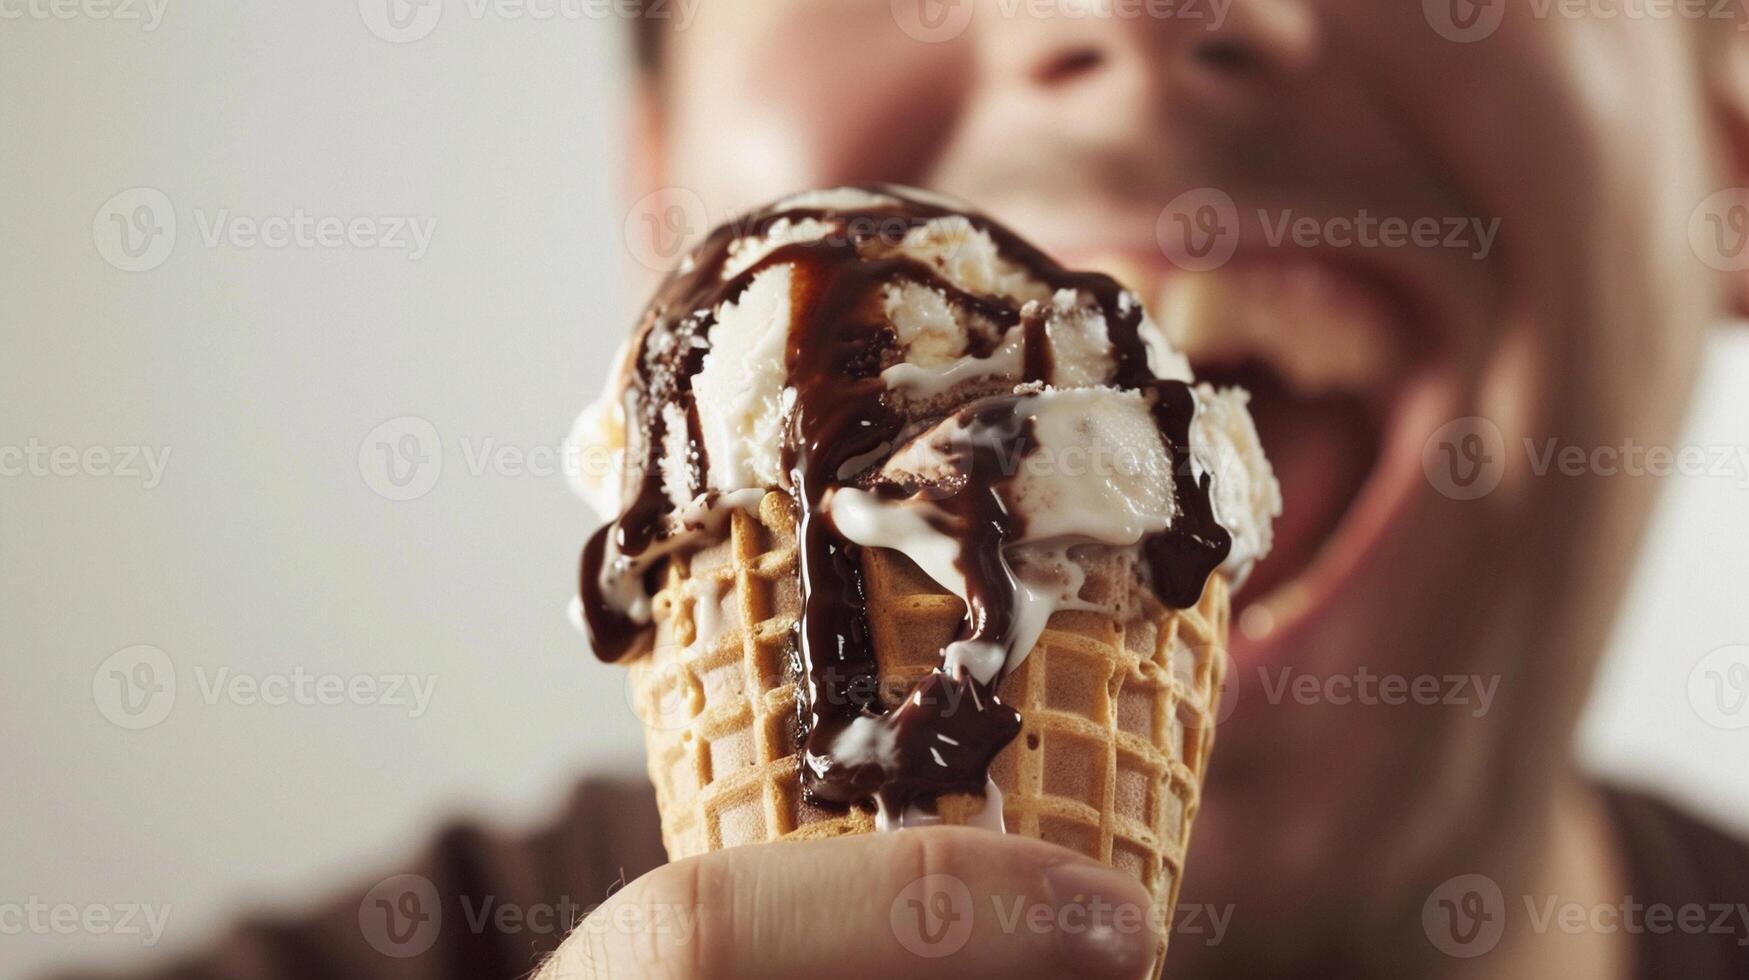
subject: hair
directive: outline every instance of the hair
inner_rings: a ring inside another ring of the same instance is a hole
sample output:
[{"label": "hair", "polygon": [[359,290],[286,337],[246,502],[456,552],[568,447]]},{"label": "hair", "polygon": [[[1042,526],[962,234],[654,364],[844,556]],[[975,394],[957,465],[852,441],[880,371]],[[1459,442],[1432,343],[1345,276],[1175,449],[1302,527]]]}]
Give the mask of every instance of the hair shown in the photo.
[{"label": "hair", "polygon": [[666,26],[661,17],[649,16],[648,0],[633,0],[634,14],[632,21],[632,41],[635,63],[640,73],[653,76],[658,73],[662,62]]}]

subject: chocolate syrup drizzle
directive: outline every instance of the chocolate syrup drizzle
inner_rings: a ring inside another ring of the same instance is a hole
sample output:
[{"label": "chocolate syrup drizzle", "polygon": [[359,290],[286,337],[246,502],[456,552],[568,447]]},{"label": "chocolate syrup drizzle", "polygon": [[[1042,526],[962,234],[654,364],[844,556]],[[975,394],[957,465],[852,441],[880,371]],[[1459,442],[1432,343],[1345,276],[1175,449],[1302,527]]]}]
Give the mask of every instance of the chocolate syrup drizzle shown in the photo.
[{"label": "chocolate syrup drizzle", "polygon": [[[1197,402],[1188,384],[1156,378],[1148,365],[1140,305],[1104,274],[1070,272],[994,221],[917,199],[899,188],[876,184],[861,189],[898,202],[851,209],[765,209],[716,230],[663,285],[641,324],[626,384],[629,443],[626,505],[620,517],[593,535],[582,556],[581,583],[586,625],[595,651],[604,661],[618,661],[649,643],[650,623],[612,601],[631,587],[649,596],[662,557],[684,547],[697,528],[680,526],[661,476],[669,404],[683,408],[688,425],[690,495],[706,495],[708,467],[691,380],[701,368],[719,306],[738,297],[762,270],[790,265],[793,313],[788,345],[788,383],[795,396],[781,456],[799,512],[797,528],[802,602],[795,655],[804,695],[799,700],[803,790],[814,803],[849,805],[876,799],[890,814],[933,803],[942,793],[982,793],[991,761],[1022,729],[1019,714],[995,696],[1001,673],[985,684],[965,671],[935,670],[889,711],[878,701],[878,668],[869,635],[860,549],[838,534],[823,504],[831,489],[869,478],[917,422],[895,405],[880,374],[896,341],[883,309],[882,288],[900,280],[924,284],[1004,333],[1017,325],[1023,329],[1025,382],[1048,382],[1054,370],[1043,311],[960,289],[923,262],[895,253],[903,233],[938,218],[963,217],[992,238],[1002,255],[1056,290],[1078,290],[1103,309],[1115,364],[1111,385],[1141,391],[1148,400],[1173,464],[1175,512],[1170,530],[1145,538],[1142,548],[1157,596],[1174,609],[1193,606],[1230,549],[1231,536],[1214,518],[1209,476],[1193,464],[1188,437]],[[1005,545],[1024,535],[1023,517],[1008,508],[999,490],[1017,460],[1034,449],[1031,422],[1011,398],[993,398],[960,413],[974,437],[958,447],[957,473],[990,474],[934,501],[958,541],[969,602],[962,640],[990,640],[1011,630],[1016,600]],[[761,238],[786,219],[827,221],[843,233],[780,246],[744,271],[724,281],[733,242]],[[835,746],[857,722],[875,725],[888,752],[845,760]],[[877,483],[873,490],[891,497],[911,490]]]}]

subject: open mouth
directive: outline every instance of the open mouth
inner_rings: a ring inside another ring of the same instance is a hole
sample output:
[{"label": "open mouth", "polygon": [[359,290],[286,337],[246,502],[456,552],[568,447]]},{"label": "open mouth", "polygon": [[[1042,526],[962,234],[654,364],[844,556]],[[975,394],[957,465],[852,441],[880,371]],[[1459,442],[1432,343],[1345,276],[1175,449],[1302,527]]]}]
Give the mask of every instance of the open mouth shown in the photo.
[{"label": "open mouth", "polygon": [[1430,338],[1413,330],[1405,306],[1387,287],[1363,273],[1321,259],[1268,255],[1205,272],[1166,270],[1151,277],[1114,262],[1109,269],[1144,297],[1156,320],[1193,363],[1199,380],[1249,390],[1253,418],[1283,490],[1283,512],[1276,522],[1274,548],[1235,597],[1237,656],[1259,657],[1340,588],[1388,529],[1421,478],[1420,437],[1433,375]]},{"label": "open mouth", "polygon": [[1272,594],[1310,566],[1326,541],[1333,535],[1377,463],[1385,419],[1378,401],[1356,391],[1309,392],[1297,389],[1275,366],[1257,357],[1234,362],[1199,364],[1198,378],[1221,387],[1239,386],[1252,394],[1251,410],[1266,452],[1284,489],[1283,512],[1276,522],[1274,547],[1236,596],[1237,609],[1245,609],[1251,600]]}]

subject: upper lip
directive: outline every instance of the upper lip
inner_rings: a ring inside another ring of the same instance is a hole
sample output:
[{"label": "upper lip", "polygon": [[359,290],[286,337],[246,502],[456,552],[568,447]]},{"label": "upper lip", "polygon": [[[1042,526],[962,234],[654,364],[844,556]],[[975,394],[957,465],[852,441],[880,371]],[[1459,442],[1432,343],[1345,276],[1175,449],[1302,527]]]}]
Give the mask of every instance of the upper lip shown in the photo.
[{"label": "upper lip", "polygon": [[[1229,265],[1299,262],[1321,263],[1366,283],[1396,311],[1394,317],[1412,348],[1427,357],[1471,362],[1483,356],[1486,337],[1465,325],[1486,322],[1500,302],[1498,269],[1507,263],[1510,243],[1502,233],[1486,256],[1478,259],[1468,247],[1367,244],[1338,246],[1320,238],[1307,243],[1282,233],[1282,220],[1324,228],[1361,219],[1443,222],[1480,220],[1447,207],[1428,206],[1413,214],[1408,204],[1388,209],[1358,205],[1340,207],[1267,195],[1269,200],[1238,200],[1228,218],[1237,217],[1236,227],[1222,229],[1233,245]],[[1033,229],[1051,253],[1070,266],[1095,265],[1108,256],[1140,268],[1155,283],[1185,270],[1166,253],[1153,220],[1163,213],[1157,205],[1120,208],[1091,203],[1083,214],[1054,229],[1047,221]]]},{"label": "upper lip", "polygon": [[[1247,247],[1244,243],[1221,268],[1232,269],[1283,264],[1319,264],[1363,285],[1391,311],[1387,319],[1416,361],[1455,357],[1466,345],[1460,325],[1469,317],[1458,311],[1474,303],[1452,285],[1452,277],[1396,250],[1347,250],[1324,247]],[[1074,256],[1065,263],[1073,267],[1118,263],[1140,272],[1152,293],[1174,277],[1190,274],[1155,249],[1109,249],[1064,253]],[[1155,297],[1143,294],[1145,304]]]}]

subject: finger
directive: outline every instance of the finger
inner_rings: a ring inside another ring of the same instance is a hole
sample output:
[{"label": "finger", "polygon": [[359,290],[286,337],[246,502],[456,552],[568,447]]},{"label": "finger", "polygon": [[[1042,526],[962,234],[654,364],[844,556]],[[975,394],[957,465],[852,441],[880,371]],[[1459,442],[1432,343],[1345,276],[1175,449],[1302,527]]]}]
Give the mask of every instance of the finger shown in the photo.
[{"label": "finger", "polygon": [[543,969],[539,980],[592,980],[627,977],[679,980],[832,977],[836,980],[971,980],[1071,976],[1132,979],[1149,973],[1161,924],[1147,892],[1131,878],[1068,850],[1036,840],[973,829],[940,827],[833,839],[735,848],[670,864],[630,884],[585,920]]}]

